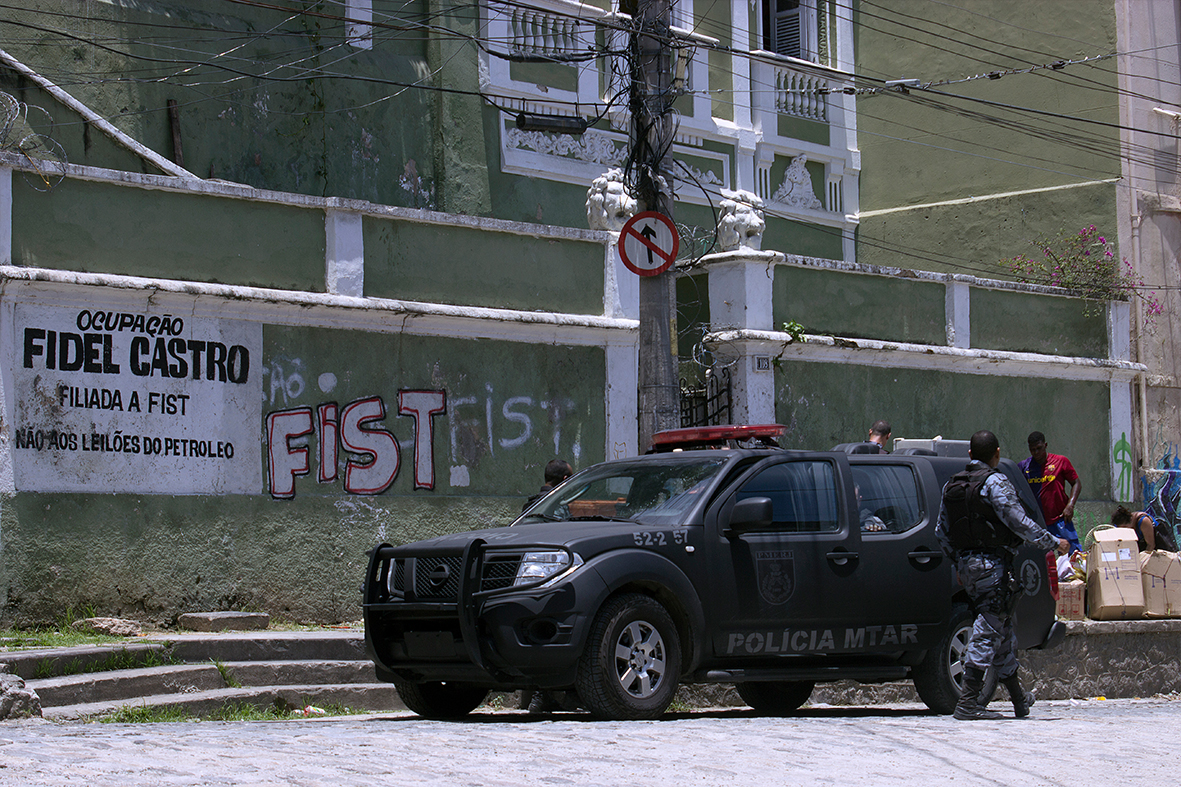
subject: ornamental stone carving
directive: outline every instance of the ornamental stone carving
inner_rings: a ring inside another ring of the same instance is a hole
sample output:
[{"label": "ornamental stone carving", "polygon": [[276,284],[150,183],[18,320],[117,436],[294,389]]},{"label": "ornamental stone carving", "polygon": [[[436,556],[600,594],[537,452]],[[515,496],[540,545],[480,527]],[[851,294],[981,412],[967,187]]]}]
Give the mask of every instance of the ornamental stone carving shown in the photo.
[{"label": "ornamental stone carving", "polygon": [[718,242],[722,251],[734,251],[742,248],[760,250],[765,223],[763,212],[764,201],[756,195],[746,191],[731,191],[723,189],[718,230]]},{"label": "ornamental stone carving", "polygon": [[806,168],[807,159],[806,155],[802,154],[793,159],[786,172],[783,182],[771,197],[772,201],[784,204],[790,207],[817,210],[823,209],[822,203],[816,196],[813,189],[811,177]]},{"label": "ornamental stone carving", "polygon": [[588,225],[593,230],[605,230],[620,232],[625,224],[637,211],[637,202],[625,190],[623,174],[620,169],[611,169],[594,180],[588,192],[586,203]]}]

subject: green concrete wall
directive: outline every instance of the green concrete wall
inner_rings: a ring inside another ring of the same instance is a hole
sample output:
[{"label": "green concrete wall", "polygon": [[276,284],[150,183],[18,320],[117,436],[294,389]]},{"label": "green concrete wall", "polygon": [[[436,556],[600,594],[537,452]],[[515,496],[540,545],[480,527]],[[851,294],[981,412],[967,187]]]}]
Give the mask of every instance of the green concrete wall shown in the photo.
[{"label": "green concrete wall", "polygon": [[366,255],[365,289],[368,296],[503,308],[558,311],[586,314],[603,314],[604,247],[600,243],[524,236],[443,225],[432,225],[365,217],[363,226]]},{"label": "green concrete wall", "polygon": [[172,623],[183,612],[218,610],[265,611],[278,621],[303,622],[359,621],[360,588],[366,564],[366,550],[381,542],[402,543],[447,532],[506,523],[518,513],[524,497],[424,496],[334,497],[311,495],[284,502],[262,497],[188,497],[22,493],[4,500],[0,515],[5,547],[0,556],[0,584],[6,592],[0,625],[29,625],[56,621],[72,609]]},{"label": "green concrete wall", "polygon": [[980,348],[1058,355],[1108,358],[1106,314],[1102,307],[1092,304],[1091,309],[1100,309],[1097,313],[1087,314],[1084,302],[1074,299],[1015,292],[972,288],[970,309],[972,346]]},{"label": "green concrete wall", "polygon": [[946,343],[945,288],[941,283],[844,273],[836,271],[779,266],[775,270],[773,285],[773,322],[777,330],[788,320],[802,324],[806,333],[941,345]]},{"label": "green concrete wall", "polygon": [[941,205],[861,217],[857,233],[857,261],[863,263],[1003,279],[1010,278],[1009,267],[1001,262],[1020,254],[1029,255],[1038,251],[1031,243],[1040,237],[1054,238],[1063,229],[1076,230],[1092,224],[1111,235],[1115,232],[1116,183],[1097,183],[1053,192],[1013,195],[963,204]]},{"label": "green concrete wall", "polygon": [[838,260],[843,259],[843,244],[841,230],[837,228],[824,226],[796,220],[768,217],[766,229],[763,236],[762,249],[780,251],[787,254]]},{"label": "green concrete wall", "polygon": [[319,292],[324,292],[325,229],[323,211],[218,197],[160,192],[95,182],[63,180],[50,192],[34,189],[21,177],[13,177],[13,262],[18,265]]},{"label": "green concrete wall", "polygon": [[[330,622],[359,619],[359,588],[368,549],[379,542],[404,543],[440,534],[508,523],[542,483],[544,464],[557,454],[581,468],[605,458],[605,356],[603,348],[524,344],[264,325],[263,398],[257,445],[262,447],[264,487],[268,486],[266,462],[266,414],[375,396],[383,398],[388,415],[375,425],[393,432],[401,447],[401,469],[389,489],[377,495],[346,494],[342,482],[347,453],[340,449],[337,480],[320,482],[317,437],[308,437],[311,475],[297,477],[291,499],[273,499],[264,488],[253,496],[21,493],[0,500],[0,625],[48,622],[71,609],[171,621],[182,612],[218,609],[264,610],[281,620]],[[415,488],[415,419],[398,415],[398,393],[404,390],[445,391],[448,411],[433,417],[434,488]],[[238,450],[249,451],[251,441],[243,436]]]},{"label": "green concrete wall", "polygon": [[[1064,68],[940,86],[934,89],[964,99],[918,91],[858,96],[858,145],[862,153],[860,208],[867,212],[1043,188],[1055,188],[1120,177],[1115,59]],[[858,73],[882,79],[958,80],[986,72],[1025,68],[1061,57],[1069,59],[1113,52],[1117,50],[1114,7],[1110,0],[1076,0],[1064,14],[1063,4],[1002,0],[990,3],[986,12],[960,5],[901,0],[888,6],[854,0],[855,47]],[[1029,251],[1028,242],[1093,223],[1111,235],[1115,230],[1115,185],[1107,184],[862,217],[857,254],[859,262],[1000,277],[999,260]],[[1110,124],[1104,126],[995,106],[1005,104]],[[1048,45],[1045,31],[1053,31],[1053,45]]]},{"label": "green concrete wall", "polygon": [[980,429],[990,429],[1000,438],[1002,455],[1018,461],[1028,456],[1026,438],[1035,429],[1046,434],[1052,451],[1068,456],[1081,476],[1084,499],[1106,499],[1111,483],[1109,464],[1109,389],[1106,383],[975,375],[931,371],[791,361],[783,361],[775,374],[777,421],[788,426],[785,447],[815,449],[863,439],[871,423],[879,418],[891,422],[894,437],[966,439]]},{"label": "green concrete wall", "polygon": [[[435,207],[436,91],[407,87],[431,73],[425,36],[391,28],[376,28],[374,48],[362,51],[343,43],[344,21],[242,4],[197,4],[164,0],[85,3],[85,22],[76,19],[80,6],[71,0],[17,0],[0,21],[0,35],[8,52],[56,82],[122,130],[168,159],[175,155],[166,101],[178,101],[184,167],[202,177],[215,177],[260,187],[322,196],[333,195],[409,207]],[[48,107],[57,125],[49,133],[62,144],[71,163],[152,171],[123,154],[111,155],[111,146],[58,103]],[[394,25],[424,21],[428,3],[414,0],[400,6]],[[48,32],[54,27],[74,31],[74,38]],[[184,43],[179,50],[171,44],[179,35]],[[474,72],[474,57],[467,55],[467,67]]]}]

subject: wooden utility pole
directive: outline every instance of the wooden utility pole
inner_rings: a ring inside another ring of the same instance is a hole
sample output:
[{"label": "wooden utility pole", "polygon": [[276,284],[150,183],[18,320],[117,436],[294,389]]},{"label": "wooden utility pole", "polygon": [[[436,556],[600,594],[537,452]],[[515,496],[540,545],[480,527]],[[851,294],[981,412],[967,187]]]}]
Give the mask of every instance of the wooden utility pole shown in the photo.
[{"label": "wooden utility pole", "polygon": [[[675,135],[675,121],[670,109],[672,101],[672,50],[670,46],[671,0],[639,0],[634,17],[636,24],[631,40],[631,90],[630,99],[632,164],[639,212],[652,210],[673,218],[672,177],[664,165]],[[641,277],[639,284],[639,451],[649,449],[654,432],[679,426],[679,407],[676,363],[672,351],[675,311],[675,271],[671,268],[657,275]]]}]

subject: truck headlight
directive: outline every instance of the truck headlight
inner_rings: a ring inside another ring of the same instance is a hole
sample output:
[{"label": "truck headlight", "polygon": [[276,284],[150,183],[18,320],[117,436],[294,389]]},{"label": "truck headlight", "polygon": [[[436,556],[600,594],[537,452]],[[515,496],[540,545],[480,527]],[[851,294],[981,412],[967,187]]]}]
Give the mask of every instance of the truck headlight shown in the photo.
[{"label": "truck headlight", "polygon": [[558,550],[546,551],[526,552],[520,564],[513,585],[531,584],[551,578],[555,578],[582,565],[584,561],[578,553],[570,553]]}]

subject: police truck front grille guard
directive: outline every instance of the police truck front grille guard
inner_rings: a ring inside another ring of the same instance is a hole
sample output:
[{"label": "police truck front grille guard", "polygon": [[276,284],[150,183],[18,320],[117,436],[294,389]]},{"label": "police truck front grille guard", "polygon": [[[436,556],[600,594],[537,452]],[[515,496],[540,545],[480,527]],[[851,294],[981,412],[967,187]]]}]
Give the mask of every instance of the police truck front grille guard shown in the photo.
[{"label": "police truck front grille guard", "polygon": [[[463,573],[463,555],[450,555],[413,558],[393,557],[393,547],[382,545],[373,556],[370,569],[370,582],[372,591],[386,587],[386,591],[366,600],[376,604],[381,595],[392,601],[411,599],[419,601],[457,601],[459,597],[459,578]],[[545,579],[533,581],[526,585],[513,585],[524,554],[523,548],[489,550],[482,562],[478,593],[489,594],[519,590],[540,584]],[[438,572],[438,580],[432,581],[431,572]],[[545,549],[562,549],[548,546]]]},{"label": "police truck front grille guard", "polygon": [[[519,584],[515,582],[518,569],[528,551],[560,551],[567,555],[568,565],[574,565],[574,553],[568,547],[544,544],[496,548],[489,548],[483,539],[473,539],[465,548],[461,556],[437,556],[409,557],[400,555],[397,548],[384,543],[372,550],[364,598],[365,605],[381,605],[409,601],[443,604],[455,602],[461,636],[472,663],[498,680],[510,680],[514,670],[495,654],[484,654],[477,631],[477,624],[484,602],[493,597],[534,589],[550,581],[553,577],[541,577]],[[446,566],[445,577],[423,597],[418,590],[431,580],[424,578]],[[447,595],[446,591],[453,586],[455,595]]]},{"label": "police truck front grille guard", "polygon": [[[371,557],[367,603],[407,600],[434,602],[457,602],[461,600],[460,579],[465,575],[473,580],[478,576],[478,584],[472,586],[471,596],[480,600],[507,593],[532,589],[554,578],[542,577],[516,585],[516,575],[526,553],[537,551],[564,552],[573,566],[573,552],[567,547],[543,544],[509,548],[490,548],[482,541],[481,548],[474,556],[466,549],[464,555],[407,557],[398,554],[395,547],[384,544],[374,550]],[[479,574],[471,574],[472,560],[477,560]],[[432,572],[438,572],[439,581],[431,582]],[[378,589],[388,589],[384,594]]]},{"label": "police truck front grille guard", "polygon": [[[550,581],[554,577],[543,577],[515,585],[516,567],[508,577],[506,586],[483,589],[488,583],[490,566],[492,575],[503,581],[505,574],[504,563],[514,561],[517,567],[529,551],[563,551],[570,566],[574,565],[574,553],[565,546],[542,545],[518,546],[511,548],[489,548],[483,539],[473,539],[465,548],[462,561],[464,567],[459,584],[459,625],[464,644],[473,663],[499,680],[507,680],[515,670],[494,652],[485,653],[477,632],[477,624],[484,602],[496,596],[532,589]],[[482,589],[474,590],[477,585]]]}]

